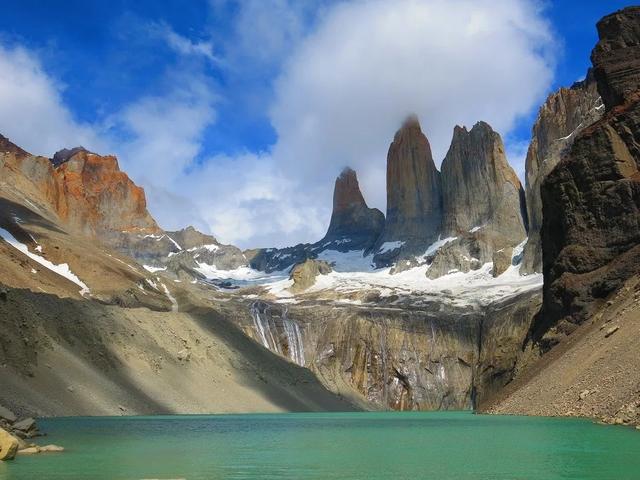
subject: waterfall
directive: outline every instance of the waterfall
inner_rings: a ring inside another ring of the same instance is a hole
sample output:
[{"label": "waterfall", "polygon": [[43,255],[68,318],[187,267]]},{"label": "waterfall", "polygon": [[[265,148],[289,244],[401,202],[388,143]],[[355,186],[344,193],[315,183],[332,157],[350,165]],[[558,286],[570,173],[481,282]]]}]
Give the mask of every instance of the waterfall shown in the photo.
[{"label": "waterfall", "polygon": [[273,318],[269,305],[262,302],[254,302],[251,307],[251,313],[253,320],[253,325],[257,339],[263,346],[271,351],[287,358],[293,362],[301,366],[305,366],[305,360],[303,343],[301,331],[297,322],[288,318],[287,313],[287,309],[282,310],[282,318]]},{"label": "waterfall", "polygon": [[283,313],[283,325],[287,340],[289,357],[293,362],[301,366],[305,365],[304,347],[303,346],[302,338],[299,326],[296,322],[289,319],[287,315],[288,312],[286,308]]}]

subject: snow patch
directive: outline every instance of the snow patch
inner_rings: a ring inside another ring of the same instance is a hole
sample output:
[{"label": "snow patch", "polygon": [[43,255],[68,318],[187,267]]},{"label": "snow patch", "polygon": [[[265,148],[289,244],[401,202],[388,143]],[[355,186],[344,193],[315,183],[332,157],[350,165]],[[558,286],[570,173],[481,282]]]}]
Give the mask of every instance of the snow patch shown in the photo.
[{"label": "snow patch", "polygon": [[316,259],[324,261],[332,265],[333,270],[343,272],[366,271],[373,271],[375,267],[372,262],[373,258],[373,255],[364,256],[364,250],[352,250],[345,252],[340,252],[336,250],[325,250],[318,255]]},{"label": "snow patch", "polygon": [[209,251],[210,252],[214,252],[218,250],[219,250],[220,246],[215,244],[205,244],[207,245],[202,245],[197,247],[193,247],[187,250],[188,252],[192,252],[201,249],[205,249]]},{"label": "snow patch", "polygon": [[144,269],[152,273],[154,273],[160,271],[166,271],[167,269],[167,267],[156,267],[148,265],[143,265]]},{"label": "snow patch", "polygon": [[449,237],[442,239],[439,236],[438,240],[431,244],[427,249],[423,255],[416,258],[421,261],[426,261],[426,259],[434,254],[441,248],[450,242],[454,241],[459,237]]},{"label": "snow patch", "polygon": [[81,287],[80,294],[83,296],[90,293],[88,286],[84,283],[70,270],[69,266],[65,263],[57,265],[44,258],[29,251],[27,246],[17,241],[9,231],[0,228],[0,237],[12,246],[36,262],[48,269]]},{"label": "snow patch", "polygon": [[403,246],[406,243],[403,241],[388,241],[390,242],[385,242],[383,243],[378,251],[379,254],[383,254],[387,252],[396,250]]}]

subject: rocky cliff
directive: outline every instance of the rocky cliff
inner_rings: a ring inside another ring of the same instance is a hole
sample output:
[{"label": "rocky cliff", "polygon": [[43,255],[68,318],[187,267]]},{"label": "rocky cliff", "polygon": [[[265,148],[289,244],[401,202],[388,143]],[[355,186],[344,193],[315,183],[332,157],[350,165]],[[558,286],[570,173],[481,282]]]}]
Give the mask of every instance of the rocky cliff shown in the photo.
[{"label": "rocky cliff", "polygon": [[592,54],[594,72],[606,111],[604,117],[579,133],[567,155],[548,176],[541,188],[543,208],[542,245],[544,256],[544,308],[534,327],[534,338],[539,338],[553,326],[558,330],[569,332],[620,287],[625,280],[640,271],[640,173],[638,169],[640,158],[640,71],[637,67],[640,49],[640,8],[632,7],[603,18],[598,24],[599,41]]},{"label": "rocky cliff", "polygon": [[451,145],[442,164],[443,219],[441,236],[450,240],[434,253],[427,275],[431,278],[436,278],[453,270],[465,272],[477,269],[487,262],[495,262],[494,274],[498,275],[511,265],[514,250],[527,236],[524,191],[515,173],[507,161],[501,137],[486,122],[479,122],[469,131],[464,127],[455,127]]},{"label": "rocky cliff", "polygon": [[[442,190],[440,174],[435,165],[427,138],[423,133],[417,117],[413,116],[407,119],[396,134],[389,148],[387,159],[387,211],[384,229],[376,245],[377,250],[375,260],[378,265],[392,264],[398,257],[403,257],[410,253],[418,254],[420,249],[437,239],[442,223]],[[389,248],[392,244],[396,248]]]},{"label": "rocky cliff", "polygon": [[308,259],[314,259],[326,252],[339,252],[360,251],[362,257],[372,247],[378,239],[385,224],[385,218],[383,213],[377,209],[368,207],[360,189],[356,172],[350,168],[345,168],[336,179],[333,196],[333,208],[329,227],[324,237],[317,242],[297,245],[280,249],[272,248],[252,250],[245,253],[252,267],[256,269],[268,272],[289,270],[294,265],[303,263]]},{"label": "rocky cliff", "polygon": [[242,323],[246,332],[270,350],[314,371],[329,389],[337,392],[354,389],[376,408],[403,410],[470,409],[496,392],[513,378],[515,366],[532,317],[540,304],[540,292],[534,291],[515,296],[482,308],[459,307],[433,302],[425,308],[400,307],[396,304],[352,306],[318,302],[287,306],[256,302],[252,307],[253,323]]},{"label": "rocky cliff", "polygon": [[578,82],[568,88],[562,88],[550,95],[540,109],[532,131],[532,139],[527,152],[526,163],[526,200],[529,224],[528,231],[529,238],[524,250],[522,271],[527,273],[542,272],[542,248],[540,242],[540,232],[542,225],[542,203],[540,193],[540,187],[543,181],[556,166],[569,149],[581,130],[589,126],[601,117],[604,112],[604,106],[597,90],[593,71],[590,70],[584,81]]},{"label": "rocky cliff", "polygon": [[114,236],[118,236],[122,232],[152,234],[160,233],[160,229],[147,210],[144,190],[133,183],[127,175],[119,169],[118,162],[115,156],[101,156],[80,148],[66,151],[64,156],[57,152],[58,160],[55,170],[62,192],[57,208],[58,213],[62,220],[70,226],[88,236],[98,237],[107,242]]},{"label": "rocky cliff", "polygon": [[525,209],[524,192],[518,177],[507,161],[502,139],[486,122],[479,122],[469,131],[464,127],[455,127],[451,144],[442,164],[443,220],[443,235],[448,236],[457,236],[473,230],[484,230],[498,236],[507,244],[514,246],[520,243],[526,236],[525,221],[522,214]]},{"label": "rocky cliff", "polygon": [[333,198],[333,207],[330,224],[325,237],[319,242],[324,243],[330,242],[334,243],[339,242],[349,249],[368,249],[376,241],[384,226],[385,216],[377,209],[368,207],[360,190],[356,172],[349,168],[345,168],[337,178],[335,184]]}]

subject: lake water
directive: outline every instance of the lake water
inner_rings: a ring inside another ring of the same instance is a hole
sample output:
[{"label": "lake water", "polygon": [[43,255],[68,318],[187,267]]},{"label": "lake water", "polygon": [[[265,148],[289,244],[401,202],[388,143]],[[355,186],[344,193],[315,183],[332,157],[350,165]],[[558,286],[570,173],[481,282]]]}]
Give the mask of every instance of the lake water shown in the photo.
[{"label": "lake water", "polygon": [[82,480],[178,479],[198,480],[235,479],[394,479],[474,480],[559,479],[640,479],[640,431],[629,428],[596,425],[586,420],[472,415],[465,412],[431,412],[427,413],[336,413],[90,418],[60,418],[40,421],[41,429],[49,433],[46,442],[65,445],[67,452],[19,458],[13,462],[0,463],[0,480],[73,479]]}]

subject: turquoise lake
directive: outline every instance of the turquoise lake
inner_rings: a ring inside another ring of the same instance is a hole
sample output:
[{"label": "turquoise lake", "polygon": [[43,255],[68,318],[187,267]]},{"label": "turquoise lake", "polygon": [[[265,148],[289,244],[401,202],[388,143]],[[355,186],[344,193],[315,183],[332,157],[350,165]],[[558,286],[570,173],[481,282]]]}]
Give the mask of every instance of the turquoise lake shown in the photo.
[{"label": "turquoise lake", "polygon": [[328,413],[241,415],[65,418],[40,420],[40,427],[49,435],[39,443],[57,443],[68,449],[65,453],[22,457],[13,462],[0,463],[0,480],[70,479],[75,480],[185,479],[192,480],[239,479],[355,479],[514,480],[525,479],[636,480],[640,478],[640,432],[630,428],[595,425],[588,420],[474,415],[467,412],[406,413]]}]

